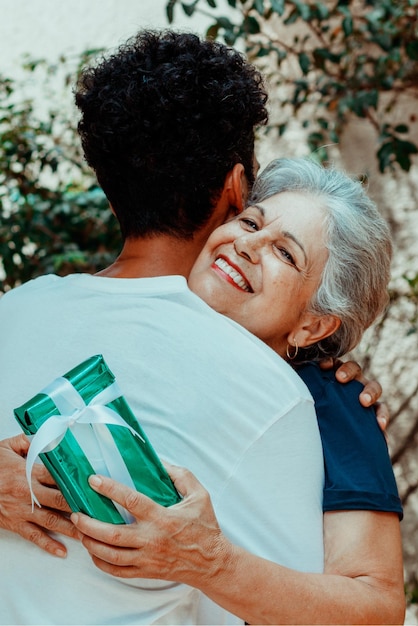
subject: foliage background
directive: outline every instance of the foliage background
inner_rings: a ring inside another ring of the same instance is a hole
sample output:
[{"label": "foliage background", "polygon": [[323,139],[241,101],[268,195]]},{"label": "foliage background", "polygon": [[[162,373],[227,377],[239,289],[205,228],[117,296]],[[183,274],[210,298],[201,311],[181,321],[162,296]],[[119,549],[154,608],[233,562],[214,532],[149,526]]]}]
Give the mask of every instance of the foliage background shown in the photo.
[{"label": "foliage background", "polygon": [[[209,21],[208,36],[222,38],[229,44],[238,46],[265,72],[271,96],[271,124],[259,136],[259,157],[263,165],[273,156],[314,153],[320,161],[336,161],[354,174],[364,178],[391,226],[395,245],[390,307],[383,319],[371,329],[354,355],[364,366],[367,374],[382,381],[391,411],[389,442],[400,491],[405,506],[404,535],[407,591],[410,602],[418,602],[418,369],[418,248],[418,169],[417,156],[418,130],[418,9],[416,0],[380,1],[307,2],[280,0],[171,0],[166,3],[167,18],[176,25],[180,16],[194,16],[201,11]],[[21,82],[0,76],[0,254],[3,268],[0,278],[0,292],[48,271],[63,274],[74,271],[93,272],[107,264],[121,247],[118,229],[102,193],[82,161],[73,116],[62,105],[80,65],[98,53],[91,49],[80,57],[64,57],[53,63],[28,59]],[[43,85],[43,106],[32,96],[22,99],[22,81]]]}]

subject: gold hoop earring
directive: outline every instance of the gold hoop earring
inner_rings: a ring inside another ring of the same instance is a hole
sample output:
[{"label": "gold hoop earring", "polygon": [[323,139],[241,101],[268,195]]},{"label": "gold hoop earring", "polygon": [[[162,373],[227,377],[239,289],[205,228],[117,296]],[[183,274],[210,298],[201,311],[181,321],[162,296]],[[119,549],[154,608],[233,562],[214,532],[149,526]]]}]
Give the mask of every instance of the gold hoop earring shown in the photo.
[{"label": "gold hoop earring", "polygon": [[295,350],[293,354],[291,355],[289,352],[289,343],[286,347],[286,354],[289,360],[294,360],[296,357],[298,353],[298,345],[295,339],[294,340],[294,346]]}]

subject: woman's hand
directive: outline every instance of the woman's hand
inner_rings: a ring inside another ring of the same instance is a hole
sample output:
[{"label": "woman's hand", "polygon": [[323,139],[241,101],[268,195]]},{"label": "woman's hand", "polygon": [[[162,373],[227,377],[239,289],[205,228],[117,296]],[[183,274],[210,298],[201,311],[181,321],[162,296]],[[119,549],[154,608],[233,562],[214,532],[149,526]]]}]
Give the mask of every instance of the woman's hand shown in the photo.
[{"label": "woman's hand", "polygon": [[185,496],[182,502],[168,508],[162,507],[143,495],[108,478],[93,476],[90,485],[98,492],[118,502],[136,516],[136,522],[128,525],[105,524],[80,513],[71,515],[73,522],[83,534],[82,541],[98,567],[109,574],[126,578],[137,577],[162,579],[185,583],[200,589],[219,605],[248,623],[259,624],[304,624],[309,613],[310,624],[370,624],[374,623],[401,624],[403,618],[405,597],[403,592],[402,555],[398,517],[394,514],[369,511],[328,512],[325,516],[325,575],[297,572],[256,556],[228,542],[219,529],[208,494],[196,479],[186,470],[168,466],[169,472],[178,490]]},{"label": "woman's hand", "polygon": [[93,475],[89,481],[92,488],[99,493],[119,503],[135,516],[135,522],[127,525],[116,525],[104,523],[80,513],[71,515],[71,519],[82,535],[82,541],[97,567],[112,575],[125,578],[139,577],[164,579],[191,584],[198,588],[209,576],[215,576],[222,567],[232,548],[220,531],[208,493],[191,473],[184,469],[166,464],[167,469],[178,491],[184,496],[181,502],[168,508],[162,507],[146,496],[109,478]]},{"label": "woman's hand", "polygon": [[18,534],[35,544],[45,551],[63,558],[66,554],[66,549],[64,545],[50,536],[51,531],[76,538],[77,534],[76,530],[66,514],[71,512],[69,507],[46,468],[40,464],[34,464],[32,479],[34,491],[43,508],[35,506],[32,512],[31,498],[26,476],[26,457],[30,442],[24,434],[0,441],[0,465],[2,469],[0,476],[0,527]]}]

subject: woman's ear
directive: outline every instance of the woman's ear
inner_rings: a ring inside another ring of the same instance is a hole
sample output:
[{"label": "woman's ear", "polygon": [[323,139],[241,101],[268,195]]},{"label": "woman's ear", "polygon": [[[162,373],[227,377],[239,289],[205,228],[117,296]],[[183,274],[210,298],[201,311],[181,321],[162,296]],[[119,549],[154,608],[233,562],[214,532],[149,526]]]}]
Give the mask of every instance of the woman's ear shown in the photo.
[{"label": "woman's ear", "polygon": [[341,324],[341,320],[337,317],[333,315],[324,315],[320,316],[313,313],[305,313],[298,328],[292,331],[293,340],[291,342],[289,337],[289,342],[291,345],[295,345],[295,339],[299,347],[307,347],[320,341],[330,336],[337,331]]}]

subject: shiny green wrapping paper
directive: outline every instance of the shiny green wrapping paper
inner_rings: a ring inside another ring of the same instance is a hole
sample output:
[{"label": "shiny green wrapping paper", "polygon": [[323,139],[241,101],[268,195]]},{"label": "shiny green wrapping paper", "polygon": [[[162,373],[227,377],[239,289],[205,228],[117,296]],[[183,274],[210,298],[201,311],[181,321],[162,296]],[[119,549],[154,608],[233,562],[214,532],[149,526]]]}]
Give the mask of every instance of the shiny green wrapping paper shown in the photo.
[{"label": "shiny green wrapping paper", "polygon": [[[124,519],[112,501],[98,494],[89,487],[88,477],[96,472],[72,431],[68,428],[64,437],[54,449],[38,454],[55,480],[73,511],[80,511],[102,521],[119,524],[124,523]],[[163,506],[170,506],[181,499],[162,464],[122,394],[106,406],[112,409],[139,434],[142,440],[125,427],[111,424],[104,426],[109,430],[137,490],[145,494]],[[115,381],[115,377],[106,364],[102,355],[97,355],[88,359],[62,376],[69,381],[87,404]],[[46,393],[41,392],[15,410],[15,416],[25,433],[30,436],[35,434],[48,418],[60,413],[52,399]]]}]

